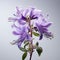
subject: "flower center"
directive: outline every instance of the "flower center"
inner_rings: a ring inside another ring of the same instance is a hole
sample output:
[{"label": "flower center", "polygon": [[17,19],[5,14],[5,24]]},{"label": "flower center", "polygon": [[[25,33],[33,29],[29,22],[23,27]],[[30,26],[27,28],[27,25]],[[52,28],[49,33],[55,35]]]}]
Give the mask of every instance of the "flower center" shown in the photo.
[{"label": "flower center", "polygon": [[29,15],[25,17],[27,18],[25,19],[30,20],[30,16]]},{"label": "flower center", "polygon": [[27,17],[26,15],[26,22],[28,22],[29,24],[30,18],[29,14]]}]

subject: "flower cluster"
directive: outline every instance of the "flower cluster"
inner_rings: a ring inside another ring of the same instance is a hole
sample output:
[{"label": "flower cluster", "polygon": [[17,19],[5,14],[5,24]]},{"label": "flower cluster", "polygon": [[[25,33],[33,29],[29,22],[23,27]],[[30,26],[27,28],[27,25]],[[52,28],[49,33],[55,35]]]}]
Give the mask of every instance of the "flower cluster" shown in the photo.
[{"label": "flower cluster", "polygon": [[[51,26],[52,22],[47,21],[47,19],[45,19],[42,13],[42,11],[34,8],[30,8],[26,9],[22,10],[24,9],[18,9],[20,8],[16,7],[17,12],[14,14],[13,13],[14,17],[9,17],[9,22],[13,22],[13,23],[12,27],[15,28],[15,32],[14,30],[13,33],[14,35],[18,35],[20,37],[18,39],[11,43],[13,44],[17,44],[20,49],[21,47],[22,42],[26,41],[26,40],[31,42],[32,38],[33,39],[32,35],[34,34],[36,37],[38,35],[39,36],[39,40],[42,40],[43,36],[46,36],[48,38],[52,38],[53,37],[52,33],[48,30],[48,27]],[[37,32],[37,33],[36,34],[36,32]]]},{"label": "flower cluster", "polygon": [[[32,37],[28,34],[30,28],[28,24],[27,26],[28,22],[29,18],[30,19],[32,23],[31,25],[32,25],[35,31],[38,31],[40,35],[39,39],[40,41],[43,37],[43,35],[47,35],[45,36],[49,38],[52,37],[52,33],[48,31],[48,27],[53,23],[51,22],[49,22],[46,20],[45,19],[41,11],[42,10],[38,10],[34,8],[32,8],[24,10],[19,10],[18,6],[17,8],[16,6],[17,11],[16,14],[12,14],[16,17],[14,18],[10,17],[9,20],[9,21],[14,22],[13,26],[15,27],[17,31],[13,31],[13,34],[16,35],[20,35],[19,38],[15,43],[17,43],[19,47],[19,44],[20,46],[22,42],[26,39],[27,40],[31,40]],[[15,25],[15,22],[18,22],[19,23],[19,27]],[[36,26],[33,26],[34,24]],[[35,21],[32,21],[33,20]]]}]

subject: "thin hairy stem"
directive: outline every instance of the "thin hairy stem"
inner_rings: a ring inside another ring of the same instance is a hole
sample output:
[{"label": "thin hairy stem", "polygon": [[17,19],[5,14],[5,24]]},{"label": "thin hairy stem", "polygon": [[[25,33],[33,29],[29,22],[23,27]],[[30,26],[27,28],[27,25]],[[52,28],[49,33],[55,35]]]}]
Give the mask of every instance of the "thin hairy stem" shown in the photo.
[{"label": "thin hairy stem", "polygon": [[[33,51],[33,41],[31,40],[29,44],[30,52],[30,59],[28,60],[31,60]],[[28,21],[30,28],[30,34],[32,38],[32,32],[31,21],[29,17]]]}]

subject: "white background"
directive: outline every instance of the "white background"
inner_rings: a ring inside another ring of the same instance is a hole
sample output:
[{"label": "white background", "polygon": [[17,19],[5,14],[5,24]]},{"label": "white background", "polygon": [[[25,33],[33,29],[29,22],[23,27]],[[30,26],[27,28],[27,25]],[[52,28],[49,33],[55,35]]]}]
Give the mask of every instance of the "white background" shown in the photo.
[{"label": "white background", "polygon": [[[22,53],[15,44],[15,46],[13,46],[9,43],[14,40],[15,39],[16,39],[15,35],[14,37],[12,33],[11,23],[8,22],[8,17],[11,17],[14,12],[15,14],[16,9],[15,9],[17,5],[19,8],[22,8],[35,7],[42,10],[45,14],[49,14],[49,18],[51,18],[49,20],[53,22],[53,24],[50,28],[50,29],[54,34],[54,38],[51,40],[49,40],[45,38],[42,40],[38,42],[40,42],[40,46],[43,48],[43,52],[39,58],[38,55],[35,51],[32,58],[32,60],[60,60],[60,0],[29,0],[31,1],[27,0],[0,0],[0,60],[21,60]],[[28,57],[27,56],[26,60],[29,60],[29,54]],[[35,42],[37,39],[36,37]]]}]

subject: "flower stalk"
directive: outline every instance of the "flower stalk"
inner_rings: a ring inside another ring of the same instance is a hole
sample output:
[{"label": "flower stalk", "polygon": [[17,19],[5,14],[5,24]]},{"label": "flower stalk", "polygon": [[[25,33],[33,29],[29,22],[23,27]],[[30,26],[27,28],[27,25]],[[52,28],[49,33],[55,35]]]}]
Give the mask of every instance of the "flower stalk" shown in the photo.
[{"label": "flower stalk", "polygon": [[[39,40],[42,40],[44,36],[48,38],[52,38],[53,36],[53,35],[48,29],[49,25],[50,27],[52,23],[47,21],[44,17],[41,10],[40,10],[33,8],[28,9],[24,10],[23,9],[21,10],[20,11],[18,7],[16,7],[17,11],[16,14],[12,14],[16,17],[15,18],[11,17],[9,17],[9,22],[13,22],[12,28],[13,26],[15,29],[13,32],[13,34],[19,36],[19,38],[18,39],[13,41],[11,44],[14,45],[16,44],[21,51],[25,53],[22,55],[22,60],[26,60],[25,59],[27,55],[28,52],[30,55],[30,56],[29,60],[33,59],[32,58],[32,55],[34,51],[34,49],[35,49],[39,56],[40,56],[43,50],[42,47],[40,47],[38,42],[34,44],[33,43],[33,34],[35,37],[39,37]],[[21,47],[21,46],[23,42],[25,42],[23,47]]]},{"label": "flower stalk", "polygon": [[[33,52],[33,41],[32,39],[29,43],[29,47],[30,49],[29,54],[30,52],[30,59],[28,60],[31,60]],[[28,19],[28,23],[30,27],[30,35],[32,38],[32,29],[30,17],[28,17],[27,21]]]}]

